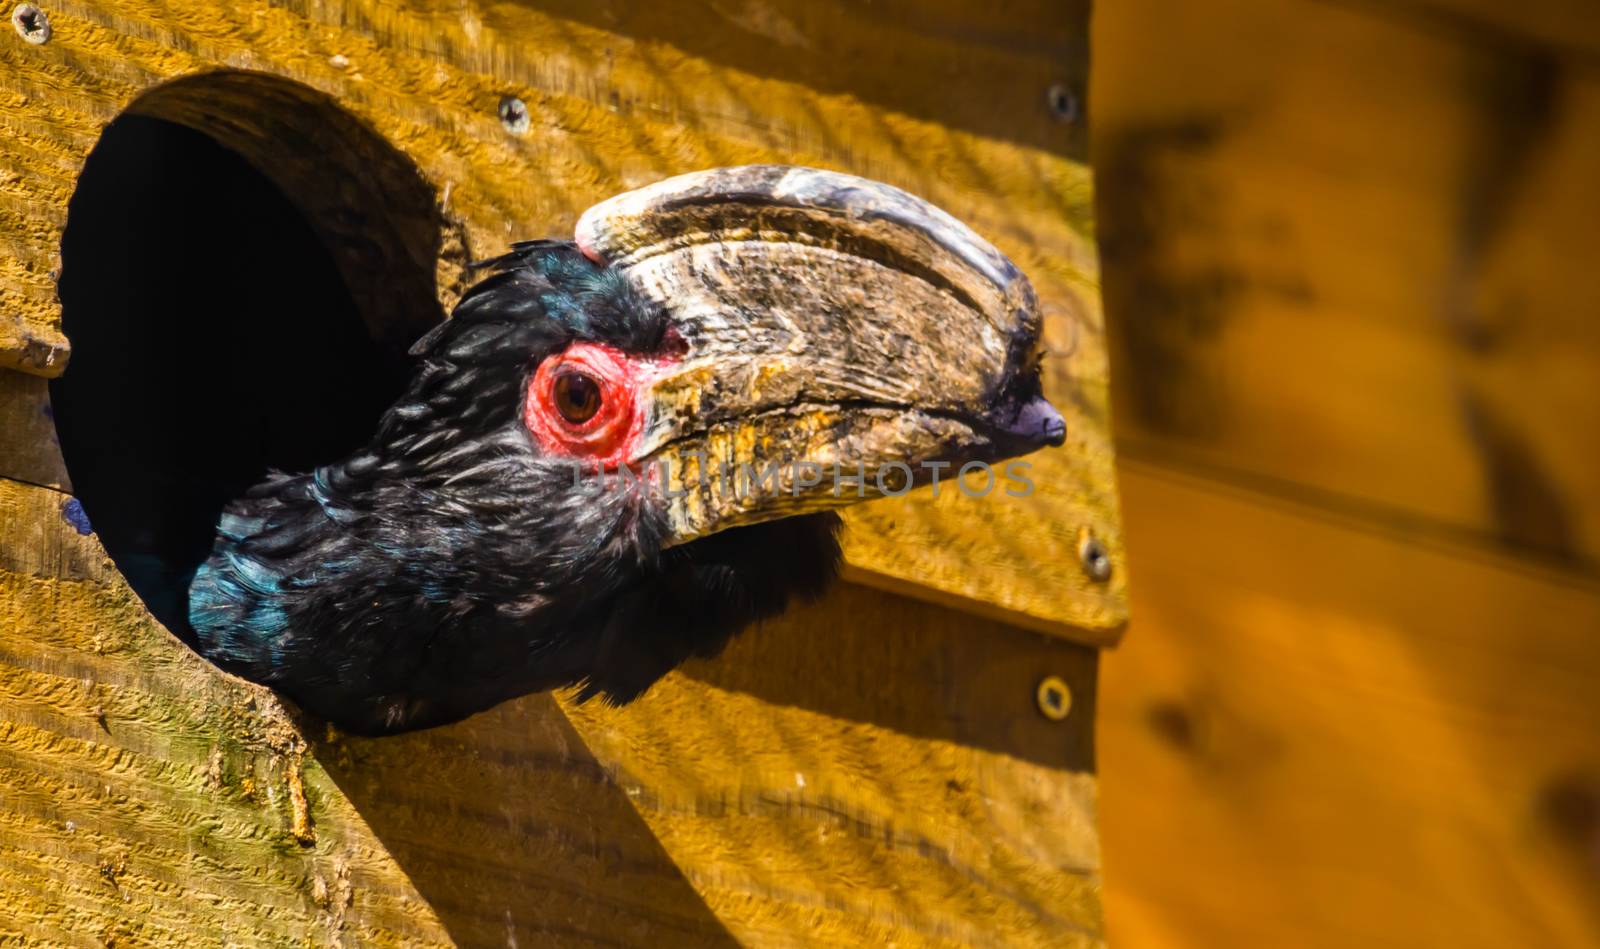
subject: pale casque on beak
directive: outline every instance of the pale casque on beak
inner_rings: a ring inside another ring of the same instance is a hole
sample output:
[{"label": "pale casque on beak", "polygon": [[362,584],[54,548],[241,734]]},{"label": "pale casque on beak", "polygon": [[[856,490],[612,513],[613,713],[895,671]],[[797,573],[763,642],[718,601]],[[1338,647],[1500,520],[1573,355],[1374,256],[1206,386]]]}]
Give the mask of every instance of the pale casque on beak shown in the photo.
[{"label": "pale casque on beak", "polygon": [[[1064,442],[1064,421],[1039,391],[1040,316],[1032,285],[1002,253],[947,213],[892,186],[840,173],[791,166],[745,166],[687,174],[612,198],[584,213],[575,234],[584,254],[615,267],[648,302],[664,309],[687,351],[643,382],[644,429],[630,462],[662,473],[672,545],[733,527],[857,502],[860,472],[867,498],[904,487],[904,472],[877,477],[884,465],[902,464],[920,484],[932,470],[922,462],[998,461]],[[754,485],[741,471],[759,476],[776,465],[776,480]],[[836,471],[850,481],[844,491],[836,486]]]}]

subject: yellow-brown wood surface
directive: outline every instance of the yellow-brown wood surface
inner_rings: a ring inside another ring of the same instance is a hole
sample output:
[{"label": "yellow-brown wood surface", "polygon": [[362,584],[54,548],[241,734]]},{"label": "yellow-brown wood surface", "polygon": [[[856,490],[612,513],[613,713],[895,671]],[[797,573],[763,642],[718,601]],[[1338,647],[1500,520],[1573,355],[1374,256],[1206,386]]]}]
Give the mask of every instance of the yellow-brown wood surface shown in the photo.
[{"label": "yellow-brown wood surface", "polygon": [[1600,233],[1600,23],[1583,2],[1227,0],[1204,4],[1120,0],[1096,9],[1093,138],[1120,458],[1134,594],[1128,639],[1106,659],[1101,730],[1109,939],[1125,946],[1600,946],[1600,298],[1593,275]]},{"label": "yellow-brown wood surface", "polygon": [[[1081,88],[1086,8],[1013,1],[979,11],[952,2],[931,5],[779,2],[708,5],[551,4],[205,3],[182,11],[143,3],[65,2],[47,8],[53,32],[48,44],[0,43],[0,365],[56,376],[66,361],[51,274],[77,171],[100,131],[141,93],[167,80],[216,68],[262,70],[325,92],[416,163],[443,211],[448,254],[440,294],[448,300],[460,276],[460,261],[501,251],[509,239],[570,233],[577,214],[603,197],[689,169],[767,161],[832,167],[891,182],[927,198],[967,221],[1020,264],[1035,282],[1047,317],[1047,389],[1068,414],[1068,448],[1029,460],[1038,490],[1026,501],[1000,497],[976,504],[957,491],[857,510],[846,542],[853,577],[1087,642],[1113,642],[1127,614],[1108,431],[1105,357],[1080,122],[1064,122],[1049,107],[1050,90]],[[141,100],[138,111],[200,127],[232,145],[239,83],[209,98],[204,86]],[[263,169],[316,220],[328,220],[304,173],[316,156],[295,154],[283,142],[340,140],[303,129],[279,143]],[[1083,530],[1104,543],[1116,567],[1107,583],[1084,574],[1076,551]],[[530,128],[512,134],[495,114],[503,96],[526,103]]]},{"label": "yellow-brown wood surface", "polygon": [[[351,739],[295,720],[268,691],[220,674],[151,620],[96,544],[61,517],[61,493],[0,480],[0,509],[9,542],[0,547],[0,710],[0,933],[33,944],[443,944],[755,944],[1098,945],[1099,918],[1092,737],[1095,651],[857,586],[751,633],[717,661],[693,663],[623,711],[532,696],[451,727],[387,739]],[[1057,724],[1034,710],[1034,683],[1058,675],[1073,691],[1073,715]]]},{"label": "yellow-brown wood surface", "polygon": [[[1092,733],[1097,653],[1083,642],[1108,642],[1122,621],[1123,573],[1105,411],[1107,392],[1081,126],[1052,116],[1046,91],[1082,89],[1084,8],[1044,4],[740,2],[695,5],[320,2],[193,4],[102,0],[43,4],[53,31],[47,45],[0,39],[0,354],[0,634],[0,936],[42,945],[438,945],[989,944],[1071,946],[1101,942]],[[56,250],[76,176],[103,126],[127,108],[197,127],[253,159],[303,208],[341,267],[361,267],[359,212],[383,206],[402,232],[435,213],[433,248],[368,233],[383,259],[436,270],[442,300],[459,291],[464,259],[499,251],[510,238],[568,233],[579,211],[602,197],[682,170],[760,160],[815,164],[886,179],[939,203],[996,242],[1036,281],[1049,320],[1049,392],[1069,404],[1074,444],[1037,461],[1031,502],[891,501],[850,518],[852,576],[962,608],[962,612],[854,585],[746,635],[718,660],[689,665],[623,711],[535,695],[449,728],[377,741],[336,735],[198,659],[151,619],[73,512],[42,382],[69,360],[53,290]],[[356,169],[317,152],[352,140],[315,100],[235,74],[205,86],[160,84],[214,68],[267,72],[320,89],[415,163],[430,192],[424,214],[382,160]],[[1101,537],[1115,564],[1109,585],[1086,580],[1076,550],[1082,529]],[[1035,685],[1052,674],[1072,689],[1072,714],[1054,723],[1035,710]],[[512,135],[495,114],[504,95],[527,103],[530,130]],[[333,189],[301,187],[324,159],[346,174]],[[975,609],[1055,636],[974,618]]]}]

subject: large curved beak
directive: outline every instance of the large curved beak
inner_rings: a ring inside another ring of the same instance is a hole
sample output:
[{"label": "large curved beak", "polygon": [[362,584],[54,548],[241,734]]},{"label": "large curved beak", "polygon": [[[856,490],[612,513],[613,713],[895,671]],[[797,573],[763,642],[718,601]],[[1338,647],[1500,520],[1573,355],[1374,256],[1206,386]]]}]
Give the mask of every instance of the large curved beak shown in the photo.
[{"label": "large curved beak", "polygon": [[1064,422],[1039,391],[1040,317],[1032,286],[1007,258],[962,223],[924,201],[885,184],[834,172],[787,166],[746,166],[688,174],[610,199],[585,212],[577,227],[577,243],[590,257],[613,265],[644,298],[663,309],[688,348],[685,357],[648,382],[646,427],[633,461],[659,473],[667,500],[671,544],[681,544],[723,529],[846,504],[903,489],[969,462],[993,463],[1064,441]]}]

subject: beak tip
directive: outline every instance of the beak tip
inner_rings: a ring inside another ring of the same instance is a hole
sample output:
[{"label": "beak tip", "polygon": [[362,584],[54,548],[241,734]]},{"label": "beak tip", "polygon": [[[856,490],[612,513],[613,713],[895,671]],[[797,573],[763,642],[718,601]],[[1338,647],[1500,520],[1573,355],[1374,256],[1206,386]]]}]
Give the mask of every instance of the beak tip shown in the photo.
[{"label": "beak tip", "polygon": [[1065,443],[1066,423],[1059,411],[1042,396],[1038,396],[1021,406],[1012,421],[1002,427],[1006,433],[1033,443],[1038,447],[1058,447]]}]

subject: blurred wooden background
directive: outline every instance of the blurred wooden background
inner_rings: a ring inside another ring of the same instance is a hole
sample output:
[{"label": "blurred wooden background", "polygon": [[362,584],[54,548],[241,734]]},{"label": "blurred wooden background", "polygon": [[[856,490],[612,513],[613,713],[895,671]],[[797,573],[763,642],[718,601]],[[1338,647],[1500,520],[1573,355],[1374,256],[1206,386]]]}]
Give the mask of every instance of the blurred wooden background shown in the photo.
[{"label": "blurred wooden background", "polygon": [[1208,3],[1105,0],[1095,8],[1091,81],[1092,141],[1132,602],[1129,636],[1105,660],[1099,737],[1108,937],[1115,946],[1567,946],[1600,944],[1600,106],[1600,9],[1588,0],[1496,4],[1483,0],[1218,0]]}]

